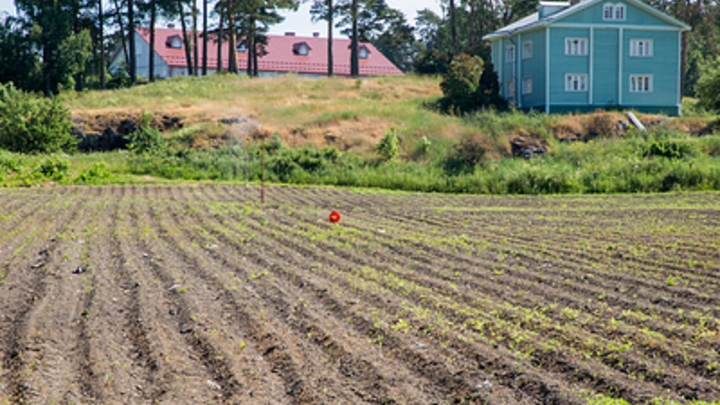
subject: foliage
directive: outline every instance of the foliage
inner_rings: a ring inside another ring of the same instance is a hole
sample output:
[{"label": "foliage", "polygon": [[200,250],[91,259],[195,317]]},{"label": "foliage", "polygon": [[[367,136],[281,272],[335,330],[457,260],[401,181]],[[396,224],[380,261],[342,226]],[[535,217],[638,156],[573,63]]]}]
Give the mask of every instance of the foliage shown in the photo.
[{"label": "foliage", "polygon": [[0,24],[0,83],[6,83],[11,82],[20,89],[36,89],[39,78],[40,68],[39,59],[33,51],[32,44],[26,39],[19,20],[7,16],[4,21]]},{"label": "foliage", "polygon": [[464,54],[461,54],[453,58],[447,73],[444,77],[440,86],[445,97],[453,107],[461,112],[466,112],[471,111],[477,108],[477,101],[475,97],[483,70],[483,62],[481,58]]},{"label": "foliage", "polygon": [[485,157],[487,149],[484,145],[484,138],[476,133],[464,136],[461,140],[443,162],[443,168],[448,174],[453,175],[472,173],[477,165],[481,163]]},{"label": "foliage", "polygon": [[166,140],[157,128],[152,128],[150,123],[151,115],[143,114],[140,119],[140,123],[139,128],[130,134],[130,142],[128,146],[128,149],[137,154],[150,153],[158,152],[164,148],[166,144]]},{"label": "foliage", "polygon": [[27,153],[34,152],[54,153],[54,152],[75,150],[78,141],[71,133],[71,123],[69,117],[69,112],[58,99],[48,99],[35,96],[16,89],[13,84],[0,85],[0,147],[10,151]]},{"label": "foliage", "polygon": [[386,161],[395,159],[399,155],[398,144],[397,130],[395,126],[385,131],[383,136],[379,142],[376,147],[376,154]]},{"label": "foliage", "polygon": [[698,81],[696,88],[696,92],[700,99],[698,104],[704,108],[720,111],[720,56],[715,61],[704,65],[700,68],[702,73]]}]

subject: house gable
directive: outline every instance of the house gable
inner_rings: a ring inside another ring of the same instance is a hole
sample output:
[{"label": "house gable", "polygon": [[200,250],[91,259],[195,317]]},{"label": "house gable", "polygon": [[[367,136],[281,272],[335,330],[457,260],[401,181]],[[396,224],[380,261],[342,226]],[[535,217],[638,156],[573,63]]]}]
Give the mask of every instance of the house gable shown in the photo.
[{"label": "house gable", "polygon": [[[597,26],[615,26],[619,25],[639,27],[642,26],[650,28],[661,28],[671,30],[677,30],[682,28],[670,18],[655,10],[648,10],[647,6],[637,4],[639,2],[623,0],[605,0],[603,1],[594,1],[586,7],[580,8],[573,13],[570,13],[555,20],[550,26],[572,24],[591,24]],[[606,18],[605,8],[609,6],[616,7],[624,7],[624,15],[620,18]]]}]

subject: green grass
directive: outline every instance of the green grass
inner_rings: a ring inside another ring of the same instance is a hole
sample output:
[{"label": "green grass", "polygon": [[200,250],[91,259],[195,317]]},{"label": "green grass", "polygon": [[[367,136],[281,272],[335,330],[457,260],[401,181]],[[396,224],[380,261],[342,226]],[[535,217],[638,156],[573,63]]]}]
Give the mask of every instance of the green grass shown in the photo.
[{"label": "green grass", "polygon": [[[630,403],[622,399],[612,398],[601,395],[588,399],[588,405],[631,405]],[[682,403],[682,404],[674,401],[658,399],[656,399],[643,404],[646,405],[720,405],[720,401],[707,402],[703,401],[696,401],[694,400]]]}]

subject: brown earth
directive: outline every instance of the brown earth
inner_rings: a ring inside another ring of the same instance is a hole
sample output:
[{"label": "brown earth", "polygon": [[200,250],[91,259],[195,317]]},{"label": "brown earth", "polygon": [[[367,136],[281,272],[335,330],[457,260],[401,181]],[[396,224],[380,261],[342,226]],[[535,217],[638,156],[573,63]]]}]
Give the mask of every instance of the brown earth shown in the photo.
[{"label": "brown earth", "polygon": [[[685,402],[720,399],[720,214],[719,194],[579,197],[490,197],[356,192],[330,188],[268,187],[268,204],[260,205],[256,186],[204,184],[181,186],[48,187],[0,191],[0,403],[333,404],[388,403],[585,404],[586,398],[600,392],[636,403],[659,397]],[[325,219],[333,209],[343,216],[335,226]]]}]

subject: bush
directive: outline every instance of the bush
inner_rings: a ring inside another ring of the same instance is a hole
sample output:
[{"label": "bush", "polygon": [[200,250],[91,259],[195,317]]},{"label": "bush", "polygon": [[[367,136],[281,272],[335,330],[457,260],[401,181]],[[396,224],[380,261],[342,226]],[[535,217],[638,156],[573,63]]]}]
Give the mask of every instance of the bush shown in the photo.
[{"label": "bush", "polygon": [[700,100],[698,103],[702,108],[716,110],[720,110],[720,57],[713,62],[706,64],[701,67],[701,75],[696,86],[696,92]]},{"label": "bush", "polygon": [[380,156],[385,160],[391,160],[395,158],[399,155],[398,143],[398,139],[395,125],[390,130],[386,130],[383,137],[377,145],[376,150],[376,154]]},{"label": "bush", "polygon": [[472,173],[476,165],[480,164],[483,160],[487,151],[487,147],[483,144],[484,138],[477,134],[466,135],[454,149],[452,153],[446,157],[442,164],[444,171],[451,175],[457,175],[465,173]]},{"label": "bush", "polygon": [[446,99],[452,107],[462,112],[468,112],[477,108],[478,101],[475,97],[483,70],[483,61],[480,57],[461,54],[454,57],[444,78],[440,86]]},{"label": "bush", "polygon": [[164,137],[157,128],[151,128],[150,124],[151,120],[151,115],[143,114],[140,119],[140,124],[139,128],[130,134],[130,142],[127,149],[139,154],[146,153],[153,153],[161,150],[166,147],[167,142]]},{"label": "bush", "polygon": [[663,157],[673,159],[679,159],[696,155],[697,151],[693,144],[689,140],[669,139],[664,140],[655,140],[647,145],[643,153],[643,157]]},{"label": "bush", "polygon": [[76,150],[78,141],[71,133],[71,124],[69,111],[56,99],[41,98],[18,90],[11,83],[6,85],[0,84],[0,147],[14,152],[29,153],[37,152],[52,153],[64,151],[68,152]]}]

